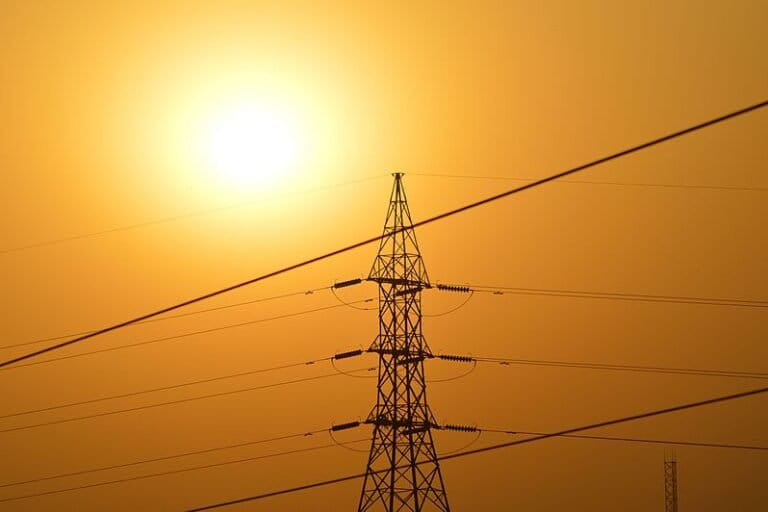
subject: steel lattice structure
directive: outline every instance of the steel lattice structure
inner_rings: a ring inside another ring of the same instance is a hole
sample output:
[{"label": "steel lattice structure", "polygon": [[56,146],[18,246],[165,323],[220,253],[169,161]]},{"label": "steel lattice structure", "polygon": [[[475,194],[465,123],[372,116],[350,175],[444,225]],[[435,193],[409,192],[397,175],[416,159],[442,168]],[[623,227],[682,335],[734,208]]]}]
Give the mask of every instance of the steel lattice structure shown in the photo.
[{"label": "steel lattice structure", "polygon": [[665,458],[664,466],[665,472],[665,512],[678,512],[677,478],[677,464],[673,454],[673,456],[669,458]]},{"label": "steel lattice structure", "polygon": [[431,354],[422,332],[421,289],[431,286],[418,246],[402,181],[402,173],[394,173],[394,181],[384,228],[384,234],[368,278],[378,283],[379,297],[379,333],[369,350],[379,354],[377,403],[365,421],[375,426],[358,511],[412,511],[433,510],[446,512],[450,510],[431,431],[436,422],[428,405],[423,361]]}]

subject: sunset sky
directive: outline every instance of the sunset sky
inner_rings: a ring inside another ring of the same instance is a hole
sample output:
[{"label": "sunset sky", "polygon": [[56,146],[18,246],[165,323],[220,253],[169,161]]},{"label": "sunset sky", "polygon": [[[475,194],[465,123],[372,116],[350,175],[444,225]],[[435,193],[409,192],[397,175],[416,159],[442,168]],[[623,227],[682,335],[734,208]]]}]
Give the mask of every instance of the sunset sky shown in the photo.
[{"label": "sunset sky", "polygon": [[[579,1],[299,2],[220,1],[214,2],[0,0],[0,265],[2,308],[0,355],[3,361],[55,342],[51,338],[103,327],[227,286],[381,233],[394,171],[402,171],[412,214],[419,220],[651,139],[768,99],[768,2],[754,0],[642,2]],[[6,484],[303,433],[366,417],[375,401],[376,380],[341,375],[323,362],[25,415],[16,413],[310,361],[369,346],[379,328],[374,301],[345,306],[327,290],[301,293],[367,275],[377,248],[371,245],[181,310],[185,313],[288,294],[293,296],[129,327],[28,361],[24,364],[254,321],[263,322],[25,367],[0,369],[0,511],[178,511],[365,471],[367,443],[339,447],[324,433],[12,486]],[[768,301],[768,110],[762,110],[419,229],[417,235],[431,282],[624,294]],[[466,296],[430,290],[423,293],[425,337],[434,353],[640,366],[768,373],[768,308],[540,295],[478,293],[453,313]],[[764,380],[487,363],[461,379],[429,383],[430,406],[440,422],[522,431],[547,432],[765,386]],[[555,439],[444,462],[441,467],[452,511],[663,511],[665,445]],[[764,511],[768,502],[768,451],[677,446],[680,511]],[[590,432],[589,435],[768,446],[768,398],[764,395]],[[360,480],[221,510],[356,511]],[[315,377],[315,380],[19,430],[8,429]],[[475,439],[471,433],[435,432],[438,454],[460,449]],[[426,361],[427,378],[441,381],[467,372],[466,364]],[[90,485],[316,447],[309,451],[106,485]],[[373,282],[338,290],[347,303],[377,297]],[[370,354],[337,363],[342,371],[372,368],[378,361]],[[369,438],[371,426],[337,433],[339,443]],[[522,437],[484,433],[473,448]],[[88,488],[11,501],[5,499],[83,486]]]}]

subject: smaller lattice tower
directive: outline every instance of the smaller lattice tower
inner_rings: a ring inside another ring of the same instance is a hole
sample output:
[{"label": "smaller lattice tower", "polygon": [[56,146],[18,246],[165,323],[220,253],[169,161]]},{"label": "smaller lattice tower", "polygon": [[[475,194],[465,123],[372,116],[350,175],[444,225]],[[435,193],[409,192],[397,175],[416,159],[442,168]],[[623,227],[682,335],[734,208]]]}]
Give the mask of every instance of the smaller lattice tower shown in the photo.
[{"label": "smaller lattice tower", "polygon": [[678,512],[677,472],[677,462],[674,453],[669,455],[665,454],[664,466],[665,482],[665,512]]}]

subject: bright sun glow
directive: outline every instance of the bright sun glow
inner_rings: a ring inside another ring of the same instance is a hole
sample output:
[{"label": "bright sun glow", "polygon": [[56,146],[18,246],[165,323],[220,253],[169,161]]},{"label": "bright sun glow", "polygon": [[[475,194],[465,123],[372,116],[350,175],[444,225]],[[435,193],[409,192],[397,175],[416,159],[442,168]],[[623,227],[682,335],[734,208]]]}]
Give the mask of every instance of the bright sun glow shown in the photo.
[{"label": "bright sun glow", "polygon": [[217,110],[204,125],[201,143],[203,152],[209,164],[217,174],[236,185],[262,184],[272,180],[290,171],[297,164],[301,148],[301,139],[297,123],[291,114],[273,105],[264,105],[241,103]]}]

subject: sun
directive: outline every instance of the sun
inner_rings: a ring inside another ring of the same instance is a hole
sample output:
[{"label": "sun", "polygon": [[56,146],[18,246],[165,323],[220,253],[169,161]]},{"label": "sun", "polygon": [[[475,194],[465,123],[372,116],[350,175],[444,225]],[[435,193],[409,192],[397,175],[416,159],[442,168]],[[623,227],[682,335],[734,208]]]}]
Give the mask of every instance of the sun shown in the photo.
[{"label": "sun", "polygon": [[212,171],[219,177],[237,186],[261,184],[271,181],[291,171],[297,164],[301,151],[301,134],[295,118],[289,111],[274,104],[250,102],[239,102],[216,109],[204,123],[200,142],[204,157]]}]

